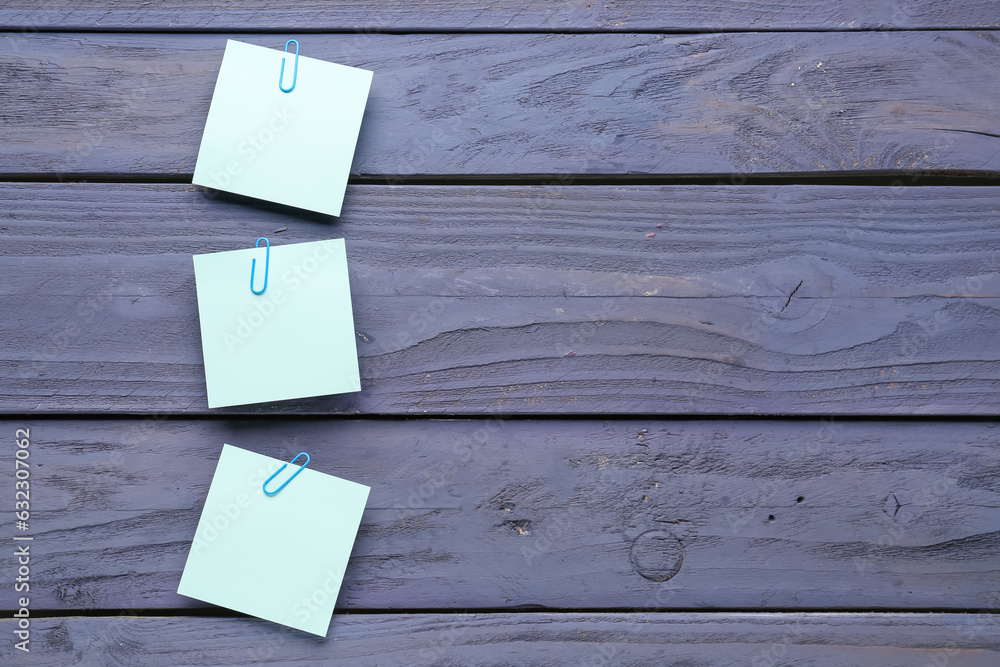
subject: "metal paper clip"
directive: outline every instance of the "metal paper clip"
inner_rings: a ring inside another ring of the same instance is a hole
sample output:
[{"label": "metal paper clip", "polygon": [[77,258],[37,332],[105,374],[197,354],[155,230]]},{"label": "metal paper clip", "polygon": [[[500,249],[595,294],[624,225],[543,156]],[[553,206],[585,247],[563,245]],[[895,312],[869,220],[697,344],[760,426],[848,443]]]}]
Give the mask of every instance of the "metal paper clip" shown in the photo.
[{"label": "metal paper clip", "polygon": [[301,452],[292,459],[290,463],[293,464],[303,455],[306,459],[305,463],[280,486],[274,492],[266,490],[267,484],[285,469],[289,464],[287,463],[283,464],[279,469],[266,480],[262,486],[264,493],[269,496],[274,496],[279,492],[309,464],[310,460],[310,456],[305,452]]},{"label": "metal paper clip", "polygon": [[266,290],[269,268],[269,240],[264,237],[259,237],[254,248],[259,248],[259,243],[263,240],[266,244],[266,252],[265,275],[263,287],[258,291],[254,289],[254,277],[256,258],[253,258],[252,262],[250,283],[252,292],[257,295],[261,294]]},{"label": "metal paper clip", "polygon": [[294,42],[296,46],[292,86],[286,89],[283,85],[283,75],[286,57],[282,57],[281,69],[279,75],[279,88],[282,92],[289,93],[294,89],[297,79],[297,70],[299,58],[299,45],[298,41],[294,39],[291,39],[286,42],[285,49],[285,53],[288,53],[288,45]]}]

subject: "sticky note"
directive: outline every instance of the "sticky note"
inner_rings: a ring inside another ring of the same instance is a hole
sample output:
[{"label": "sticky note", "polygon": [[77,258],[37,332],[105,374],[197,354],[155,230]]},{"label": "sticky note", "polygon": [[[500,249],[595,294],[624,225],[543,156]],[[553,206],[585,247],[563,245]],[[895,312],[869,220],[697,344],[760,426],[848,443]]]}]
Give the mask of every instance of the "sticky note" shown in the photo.
[{"label": "sticky note", "polygon": [[[193,256],[209,408],[213,408],[358,391],[361,389],[345,244],[342,238],[316,242],[271,246],[268,257],[265,245],[238,250]],[[268,277],[266,288],[259,296],[251,291],[251,271],[255,277],[253,289],[261,290],[265,269]]]},{"label": "sticky note", "polygon": [[[195,166],[193,184],[328,214],[339,216],[373,74],[369,71],[307,57],[310,40],[302,39],[296,75],[294,45],[289,46],[289,53],[232,40],[227,42]],[[280,89],[279,80],[285,88],[294,87],[287,94]],[[281,70],[283,57],[285,61],[283,78]]]},{"label": "sticky note", "polygon": [[[274,496],[265,495],[261,485],[286,462],[226,444],[221,453],[178,588],[180,594],[325,637],[370,489],[364,486],[306,467]],[[290,465],[268,484],[268,491],[274,491],[300,467]]]}]

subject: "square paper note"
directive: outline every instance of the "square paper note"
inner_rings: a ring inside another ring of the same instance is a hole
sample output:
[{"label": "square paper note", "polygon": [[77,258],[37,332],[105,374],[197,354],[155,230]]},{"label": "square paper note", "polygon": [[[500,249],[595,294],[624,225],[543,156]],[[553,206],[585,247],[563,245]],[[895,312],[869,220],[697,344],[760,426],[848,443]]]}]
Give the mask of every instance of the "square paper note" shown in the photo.
[{"label": "square paper note", "polygon": [[[228,40],[207,119],[193,177],[194,184],[333,215],[339,216],[372,78],[373,72],[300,56],[296,76],[294,45],[288,47],[291,53]],[[281,92],[279,85],[283,57],[285,61],[283,83],[286,89],[296,82],[290,93]]]},{"label": "square paper note", "polygon": [[[270,247],[269,261],[264,247],[193,256],[194,262],[209,408],[360,391],[360,380],[345,245],[342,238],[323,241]],[[254,289],[261,289],[265,268],[269,279],[261,295],[251,293],[251,261],[255,258]]]},{"label": "square paper note", "polygon": [[[368,487],[306,468],[274,496],[266,496],[261,487],[264,482],[285,462],[228,445],[224,445],[178,588],[180,594],[325,637],[369,492]],[[267,486],[271,492],[298,469],[290,465]]]}]

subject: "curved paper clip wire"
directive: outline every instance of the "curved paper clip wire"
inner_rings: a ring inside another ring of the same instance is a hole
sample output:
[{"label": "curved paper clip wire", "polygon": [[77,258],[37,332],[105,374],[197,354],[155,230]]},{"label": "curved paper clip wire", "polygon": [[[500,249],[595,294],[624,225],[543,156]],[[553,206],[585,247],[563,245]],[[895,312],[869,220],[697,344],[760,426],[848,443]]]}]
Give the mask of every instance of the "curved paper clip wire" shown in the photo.
[{"label": "curved paper clip wire", "polygon": [[310,462],[310,456],[305,452],[301,452],[292,459],[290,463],[293,464],[303,455],[306,459],[305,463],[280,486],[273,492],[267,490],[267,484],[286,468],[289,464],[288,463],[284,464],[273,474],[266,480],[262,486],[264,493],[269,496],[274,496],[279,492],[300,473]]},{"label": "curved paper clip wire", "polygon": [[279,88],[282,92],[289,93],[294,89],[297,79],[297,70],[299,58],[299,45],[298,41],[294,39],[291,39],[286,42],[285,53],[288,53],[288,45],[294,42],[296,47],[295,56],[293,76],[293,81],[290,87],[286,89],[283,85],[283,75],[286,57],[282,57],[281,69],[279,75]]},{"label": "curved paper clip wire", "polygon": [[263,240],[266,244],[266,253],[265,274],[264,283],[260,291],[255,290],[253,285],[254,281],[254,277],[256,258],[253,258],[252,262],[250,282],[251,286],[251,290],[254,294],[259,295],[266,291],[269,268],[269,240],[264,237],[259,237],[255,245],[255,248],[259,248],[259,243]]}]

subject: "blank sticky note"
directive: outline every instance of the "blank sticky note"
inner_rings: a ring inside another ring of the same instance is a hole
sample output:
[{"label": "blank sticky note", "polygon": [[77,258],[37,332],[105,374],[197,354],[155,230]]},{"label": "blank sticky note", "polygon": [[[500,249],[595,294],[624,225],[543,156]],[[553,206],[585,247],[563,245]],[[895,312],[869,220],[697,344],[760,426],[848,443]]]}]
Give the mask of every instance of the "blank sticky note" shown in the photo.
[{"label": "blank sticky note", "polygon": [[[228,40],[203,134],[193,178],[195,184],[332,215],[339,216],[373,74],[365,70],[308,58],[309,39],[302,39],[297,76],[294,71],[294,43],[289,52]],[[292,92],[284,93],[279,86],[283,57],[285,61],[283,83],[286,89],[295,81]]]},{"label": "blank sticky note", "polygon": [[[286,462],[224,444],[178,589],[177,593],[325,637],[370,489],[364,486],[306,467],[274,496],[266,496],[261,485]],[[300,468],[290,465],[267,486],[272,492]]]},{"label": "blank sticky note", "polygon": [[[209,408],[213,408],[359,391],[361,387],[345,244],[342,238],[316,242],[271,246],[268,261],[265,246],[225,252],[193,256]],[[261,290],[265,268],[269,279],[262,295],[251,292],[252,259],[256,259],[254,289]]]}]

